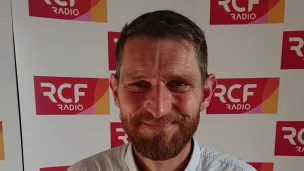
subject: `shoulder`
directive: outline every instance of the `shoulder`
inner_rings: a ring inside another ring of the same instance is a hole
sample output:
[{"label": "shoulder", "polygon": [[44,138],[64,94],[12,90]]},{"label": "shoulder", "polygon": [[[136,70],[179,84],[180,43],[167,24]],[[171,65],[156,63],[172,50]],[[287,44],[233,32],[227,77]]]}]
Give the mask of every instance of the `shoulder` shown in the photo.
[{"label": "shoulder", "polygon": [[240,159],[232,156],[230,155],[217,150],[203,145],[199,145],[200,147],[201,153],[201,157],[203,161],[203,162],[207,162],[210,163],[210,167],[215,167],[213,168],[219,170],[236,171],[257,171],[256,169],[243,160]]},{"label": "shoulder", "polygon": [[110,170],[116,170],[115,168],[111,168],[114,166],[123,168],[124,166],[121,165],[125,162],[120,162],[124,160],[126,151],[129,144],[124,144],[124,145],[107,150],[94,155],[81,160],[77,162],[68,168],[67,171],[88,171],[95,170],[93,171]]}]

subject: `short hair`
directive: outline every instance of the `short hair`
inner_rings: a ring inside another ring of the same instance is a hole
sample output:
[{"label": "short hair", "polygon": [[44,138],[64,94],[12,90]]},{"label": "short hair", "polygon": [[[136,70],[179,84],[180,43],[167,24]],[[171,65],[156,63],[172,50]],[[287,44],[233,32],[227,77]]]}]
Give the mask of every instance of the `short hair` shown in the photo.
[{"label": "short hair", "polygon": [[115,51],[116,69],[116,78],[119,79],[120,77],[120,67],[122,59],[124,46],[128,38],[138,36],[146,36],[156,38],[179,38],[191,42],[196,50],[197,54],[198,65],[201,73],[202,81],[204,84],[205,79],[208,75],[207,69],[208,65],[208,58],[207,45],[204,33],[195,23],[188,18],[183,15],[171,10],[157,10],[159,11],[149,12],[141,15],[132,21],[130,24],[126,23],[121,32],[116,47]]}]

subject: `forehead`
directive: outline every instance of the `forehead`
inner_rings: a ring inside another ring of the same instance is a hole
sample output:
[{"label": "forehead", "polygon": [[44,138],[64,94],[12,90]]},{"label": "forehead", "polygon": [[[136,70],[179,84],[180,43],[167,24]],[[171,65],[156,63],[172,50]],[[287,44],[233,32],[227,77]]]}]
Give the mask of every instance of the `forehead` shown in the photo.
[{"label": "forehead", "polygon": [[167,72],[171,71],[180,72],[195,73],[199,72],[199,70],[196,57],[197,55],[196,51],[191,42],[183,40],[176,38],[163,38],[159,39],[148,37],[135,37],[129,39],[126,43],[123,52],[123,58],[121,64],[121,70],[122,74],[132,74],[132,72],[147,72],[152,73],[158,71]]}]

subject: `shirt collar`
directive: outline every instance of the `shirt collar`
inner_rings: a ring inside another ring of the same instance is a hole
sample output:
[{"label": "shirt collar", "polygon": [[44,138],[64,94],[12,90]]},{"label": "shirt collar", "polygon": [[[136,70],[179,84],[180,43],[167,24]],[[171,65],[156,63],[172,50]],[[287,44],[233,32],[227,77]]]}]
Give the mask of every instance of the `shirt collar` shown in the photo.
[{"label": "shirt collar", "polygon": [[193,149],[190,160],[185,170],[186,171],[192,171],[196,169],[199,163],[201,154],[200,147],[196,140],[193,137],[192,141],[193,139],[192,143],[193,141]]},{"label": "shirt collar", "polygon": [[[192,171],[196,169],[199,163],[200,157],[200,148],[196,140],[194,138],[192,139],[193,145],[193,149],[190,160],[185,170],[186,171]],[[133,156],[132,147],[131,143],[128,144],[130,145],[128,145],[125,159],[127,166],[130,171],[139,171],[138,167],[137,167]]]},{"label": "shirt collar", "polygon": [[139,170],[136,165],[133,155],[132,149],[132,145],[133,144],[129,143],[127,150],[125,159],[127,166],[130,171],[139,171]]}]

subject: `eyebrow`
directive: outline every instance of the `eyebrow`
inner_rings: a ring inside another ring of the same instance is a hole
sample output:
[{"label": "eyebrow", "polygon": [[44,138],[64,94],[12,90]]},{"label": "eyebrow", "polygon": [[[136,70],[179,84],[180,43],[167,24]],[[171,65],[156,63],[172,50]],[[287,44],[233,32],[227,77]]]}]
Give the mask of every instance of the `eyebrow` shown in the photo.
[{"label": "eyebrow", "polygon": [[195,82],[195,78],[196,79],[194,75],[190,74],[180,73],[182,74],[177,74],[171,75],[168,77],[170,81],[171,80],[181,80],[186,82],[190,84]]},{"label": "eyebrow", "polygon": [[140,69],[142,70],[135,70],[127,71],[126,74],[123,74],[124,79],[135,81],[133,80],[141,80],[145,78],[151,78],[156,76],[154,75],[149,75],[143,73],[145,72],[141,72],[145,70],[144,69]]},{"label": "eyebrow", "polygon": [[[150,73],[146,74],[144,72],[140,72],[145,70],[144,69],[140,69],[142,70],[135,70],[129,71],[125,74],[123,74],[124,80],[131,80],[131,81],[147,79],[155,78],[157,76],[154,74],[152,74],[152,70]],[[194,81],[196,78],[192,73],[180,71],[180,72],[169,71],[166,75],[168,76],[164,76],[170,80],[182,80],[188,82],[194,82]]]}]

